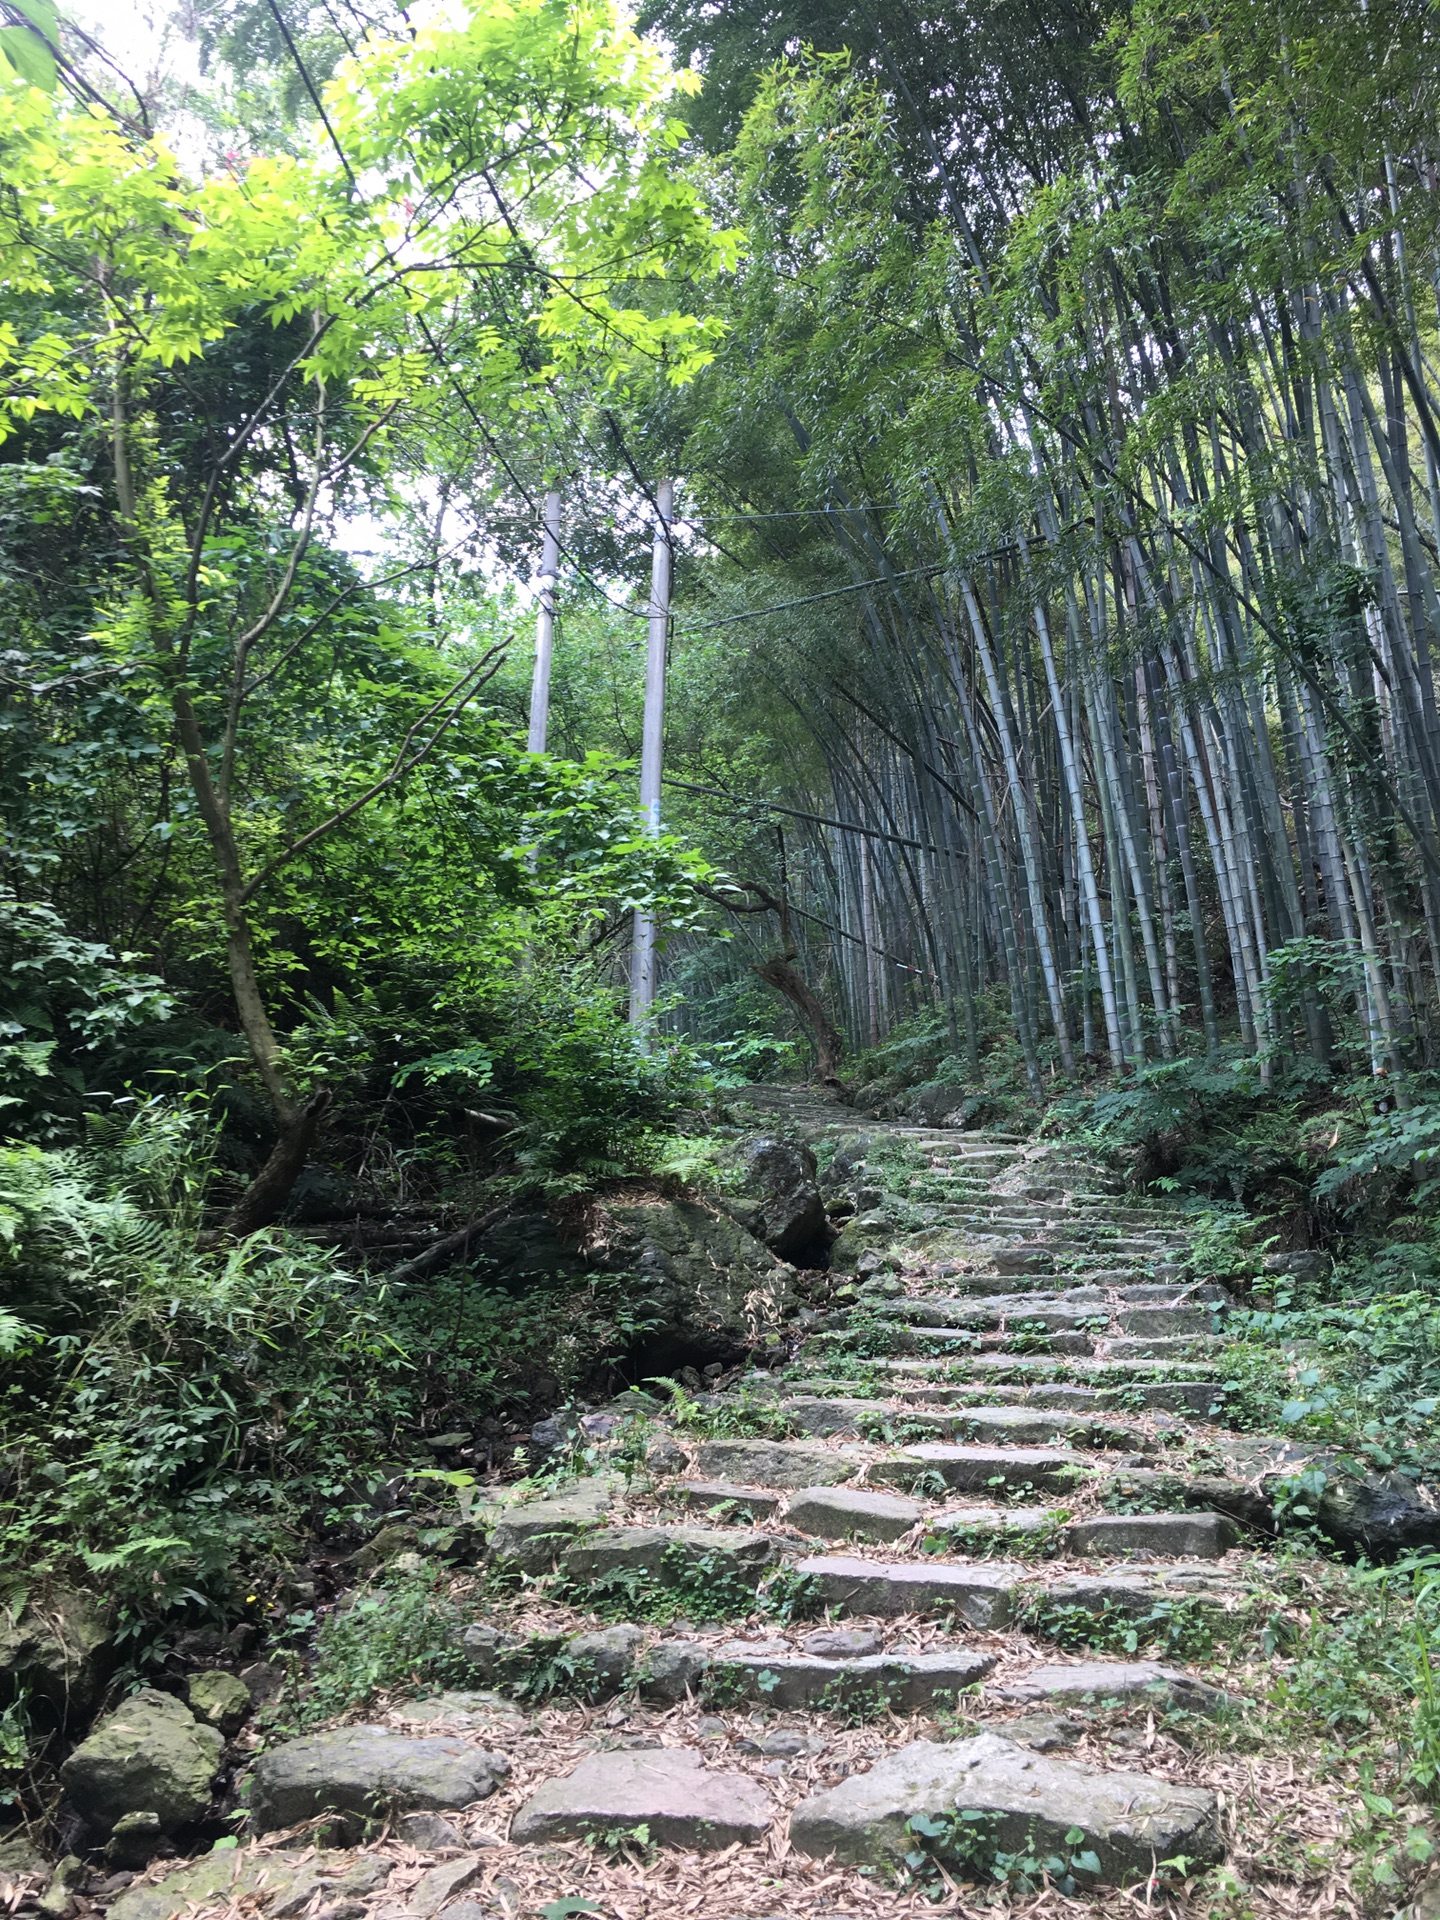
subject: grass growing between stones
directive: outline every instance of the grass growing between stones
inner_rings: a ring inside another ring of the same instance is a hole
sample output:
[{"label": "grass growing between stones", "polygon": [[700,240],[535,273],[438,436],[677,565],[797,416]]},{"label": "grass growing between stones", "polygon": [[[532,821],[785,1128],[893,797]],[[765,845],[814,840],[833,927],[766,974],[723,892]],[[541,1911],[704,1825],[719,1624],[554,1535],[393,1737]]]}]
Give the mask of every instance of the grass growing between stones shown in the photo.
[{"label": "grass growing between stones", "polygon": [[927,1555],[962,1556],[967,1558],[1040,1561],[1049,1558],[1060,1534],[1071,1517],[1070,1509],[1054,1509],[1044,1523],[1035,1527],[1002,1522],[996,1526],[932,1521],[921,1543],[921,1551]]},{"label": "grass growing between stones", "polygon": [[1040,1593],[1021,1604],[1021,1623],[1025,1631],[1065,1649],[1084,1649],[1119,1655],[1134,1655],[1142,1649],[1157,1648],[1168,1657],[1197,1662],[1211,1658],[1219,1646],[1241,1637],[1250,1623],[1249,1613],[1226,1613],[1212,1602],[1186,1597],[1159,1600],[1141,1617],[1107,1603],[1094,1606],[1057,1602]]},{"label": "grass growing between stones", "polygon": [[1085,1835],[1079,1827],[1068,1830],[1058,1851],[1041,1846],[1033,1829],[1018,1848],[1003,1849],[999,1843],[1000,1821],[976,1809],[955,1809],[939,1815],[919,1814],[907,1821],[907,1834],[915,1843],[903,1860],[907,1877],[941,1898],[950,1891],[942,1866],[952,1877],[994,1886],[1021,1897],[1051,1888],[1068,1898],[1094,1887],[1100,1872],[1100,1859],[1084,1846]]}]

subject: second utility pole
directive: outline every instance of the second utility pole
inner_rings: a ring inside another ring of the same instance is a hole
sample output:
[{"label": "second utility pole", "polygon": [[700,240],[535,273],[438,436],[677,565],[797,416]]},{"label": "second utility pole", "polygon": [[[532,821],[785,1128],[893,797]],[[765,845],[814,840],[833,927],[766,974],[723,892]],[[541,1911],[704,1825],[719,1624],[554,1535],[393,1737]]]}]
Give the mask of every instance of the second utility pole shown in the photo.
[{"label": "second utility pole", "polygon": [[[673,511],[673,482],[662,481],[657,490],[656,502],[659,514],[652,552],[652,587],[650,600],[641,766],[641,807],[647,832],[658,837],[660,827],[666,663],[671,577],[670,523]],[[630,1019],[639,1027],[648,1022],[656,991],[656,920],[650,912],[635,912],[631,970]]]},{"label": "second utility pole", "polygon": [[541,567],[538,584],[536,648],[529,717],[528,750],[533,753],[545,752],[547,736],[555,605],[555,590],[558,573],[561,496],[557,490],[545,495],[543,515],[544,532]]}]

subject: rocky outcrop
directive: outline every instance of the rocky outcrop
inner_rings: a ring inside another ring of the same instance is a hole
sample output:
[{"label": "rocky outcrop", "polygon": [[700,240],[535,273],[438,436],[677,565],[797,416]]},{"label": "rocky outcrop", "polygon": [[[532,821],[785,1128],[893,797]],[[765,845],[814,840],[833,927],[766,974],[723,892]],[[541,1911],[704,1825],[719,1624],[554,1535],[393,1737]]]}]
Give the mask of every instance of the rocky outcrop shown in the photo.
[{"label": "rocky outcrop", "polygon": [[756,1199],[753,1222],[746,1225],[774,1253],[790,1260],[823,1243],[827,1236],[826,1206],[818,1185],[816,1157],[807,1145],[764,1134],[745,1143],[741,1155],[748,1190]]},{"label": "rocky outcrop", "polygon": [[734,1360],[764,1341],[796,1306],[793,1271],[734,1219],[697,1201],[666,1201],[620,1197],[604,1208],[603,1244],[595,1246],[594,1263],[632,1278],[631,1310],[651,1327],[644,1340],[641,1364],[663,1373],[679,1365]]},{"label": "rocky outcrop", "polygon": [[265,1912],[268,1920],[284,1920],[304,1912],[318,1893],[328,1902],[357,1899],[376,1890],[388,1876],[393,1862],[377,1855],[330,1849],[321,1855],[242,1848],[208,1853],[152,1884],[133,1886],[122,1892],[109,1908],[109,1920],[174,1920],[199,1908],[234,1910],[242,1905]]},{"label": "rocky outcrop", "polygon": [[[183,1703],[169,1695],[146,1688],[130,1696],[115,1712],[105,1717],[63,1764],[60,1775],[73,1805],[92,1831],[108,1836],[126,1816],[152,1815],[155,1838],[193,1824],[207,1810],[224,1738],[215,1728],[199,1723]],[[130,1822],[138,1836],[151,1824]]]},{"label": "rocky outcrop", "polygon": [[107,1609],[93,1597],[69,1588],[55,1588],[0,1609],[0,1698],[13,1698],[22,1693],[43,1703],[60,1723],[82,1723],[97,1703],[110,1666],[111,1640]]},{"label": "rocky outcrop", "polygon": [[187,1701],[193,1714],[200,1720],[228,1734],[235,1732],[249,1713],[253,1701],[248,1686],[236,1676],[222,1669],[210,1669],[191,1675],[186,1684]]}]

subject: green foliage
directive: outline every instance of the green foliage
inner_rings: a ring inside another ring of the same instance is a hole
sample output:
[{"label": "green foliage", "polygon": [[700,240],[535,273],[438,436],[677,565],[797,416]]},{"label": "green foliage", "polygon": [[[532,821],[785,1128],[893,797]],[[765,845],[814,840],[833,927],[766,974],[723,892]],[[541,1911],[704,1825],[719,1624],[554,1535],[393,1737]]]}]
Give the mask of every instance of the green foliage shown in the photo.
[{"label": "green foliage", "polygon": [[1037,1841],[1033,1828],[1019,1846],[1007,1848],[999,1844],[1004,1824],[1001,1817],[977,1810],[957,1808],[941,1814],[920,1813],[908,1819],[905,1831],[914,1844],[905,1857],[905,1866],[913,1881],[941,1894],[944,1885],[939,1865],[965,1880],[994,1883],[1010,1894],[1026,1897],[1049,1883],[1062,1895],[1074,1896],[1093,1886],[1101,1870],[1098,1856],[1084,1845],[1085,1836],[1081,1828],[1068,1829],[1058,1850],[1044,1850]]},{"label": "green foliage", "polygon": [[1134,1186],[1226,1198],[1237,1204],[1279,1194],[1303,1195],[1310,1185],[1300,1118],[1301,1102],[1330,1084],[1330,1077],[1305,1061],[1288,1062],[1269,1085],[1261,1061],[1235,1051],[1229,1058],[1215,1061],[1186,1057],[1141,1068],[1098,1095],[1058,1102],[1050,1122],[1077,1141],[1110,1153]]},{"label": "green foliage", "polygon": [[703,1438],[762,1437],[780,1440],[794,1436],[794,1424],[772,1397],[744,1388],[698,1401],[676,1380],[658,1377],[647,1384],[659,1385],[671,1395],[666,1417],[677,1430]]},{"label": "green foliage", "polygon": [[[305,1673],[304,1684],[282,1708],[286,1729],[299,1730],[343,1715],[384,1693],[461,1683],[470,1669],[453,1644],[456,1629],[463,1623],[464,1609],[448,1589],[444,1572],[432,1566],[405,1573],[389,1572],[382,1583],[349,1597],[344,1608],[324,1615],[314,1633],[314,1656]],[[310,1615],[290,1615],[291,1632],[303,1631],[313,1623]]]},{"label": "green foliage", "polygon": [[0,1547],[11,1568],[103,1578],[127,1609],[124,1633],[142,1638],[187,1609],[242,1609],[246,1591],[267,1592],[312,1527],[351,1539],[376,1523],[369,1490],[403,1475],[412,1438],[432,1423],[550,1405],[627,1344],[633,1330],[622,1288],[608,1280],[576,1287],[555,1279],[530,1282],[519,1298],[457,1268],[407,1290],[338,1266],[329,1255],[275,1233],[224,1248],[197,1246],[198,1192],[211,1135],[197,1110],[152,1101],[103,1123],[91,1145],[63,1152],[0,1148],[0,1297],[15,1348],[0,1409],[0,1438],[25,1464],[0,1493]]},{"label": "green foliage", "polygon": [[128,970],[134,954],[116,955],[106,944],[74,937],[53,909],[0,886],[0,1129],[34,1139],[74,1128],[88,1086],[114,1064],[120,1043],[131,1028],[165,1019],[175,1004],[157,977]]},{"label": "green foliage", "polygon": [[1228,1615],[1213,1603],[1189,1597],[1159,1601],[1144,1615],[1136,1616],[1108,1603],[1091,1606],[1052,1601],[1039,1593],[1023,1603],[1022,1614],[1025,1629],[1066,1648],[1085,1648],[1120,1653],[1134,1653],[1144,1646],[1155,1645],[1174,1657],[1190,1660],[1207,1658],[1221,1642],[1234,1637],[1244,1624],[1240,1615]]},{"label": "green foliage", "polygon": [[1311,1594],[1300,1626],[1272,1680],[1267,1704],[1297,1739],[1318,1739],[1325,1750],[1373,1778],[1381,1771],[1403,1792],[1435,1805],[1440,1799],[1440,1699],[1432,1654],[1440,1619],[1440,1562],[1434,1554],[1404,1556],[1391,1567],[1358,1570],[1329,1567]]}]

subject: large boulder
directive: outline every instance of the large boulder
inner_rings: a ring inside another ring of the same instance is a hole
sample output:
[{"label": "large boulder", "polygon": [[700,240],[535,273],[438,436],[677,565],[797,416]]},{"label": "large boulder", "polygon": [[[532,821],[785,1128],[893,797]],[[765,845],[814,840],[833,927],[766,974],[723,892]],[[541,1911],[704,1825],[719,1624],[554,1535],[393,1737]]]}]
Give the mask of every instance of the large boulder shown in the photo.
[{"label": "large boulder", "polygon": [[250,1772],[250,1814],[256,1832],[291,1826],[325,1813],[353,1816],[357,1822],[404,1810],[444,1811],[463,1808],[491,1794],[511,1769],[505,1756],[446,1736],[410,1738],[373,1725],[345,1727],[287,1742],[260,1756]]},{"label": "large boulder", "polygon": [[944,1081],[933,1081],[914,1088],[909,1100],[909,1114],[920,1124],[932,1127],[964,1125],[966,1103],[971,1097],[965,1085]]},{"label": "large boulder", "polygon": [[0,1698],[13,1698],[21,1692],[42,1701],[60,1722],[83,1720],[96,1705],[109,1668],[111,1637],[107,1609],[93,1597],[71,1589],[55,1588],[0,1607]]},{"label": "large boulder", "polygon": [[637,1320],[650,1323],[639,1360],[658,1373],[682,1364],[733,1360],[762,1342],[796,1306],[793,1270],[736,1221],[719,1210],[695,1201],[669,1201],[621,1196],[607,1202],[592,1256],[596,1265],[633,1277],[629,1303]]},{"label": "large boulder", "polygon": [[115,1712],[105,1717],[63,1764],[60,1774],[72,1803],[91,1829],[108,1835],[126,1815],[154,1814],[159,1833],[172,1833],[198,1820],[210,1804],[211,1788],[223,1748],[223,1737],[215,1728],[199,1723],[181,1701],[150,1688],[131,1695]]},{"label": "large boulder", "polygon": [[804,1145],[765,1134],[745,1143],[741,1156],[748,1188],[758,1202],[753,1231],[773,1253],[789,1259],[826,1237],[827,1217],[817,1178],[817,1163],[814,1153]]}]

